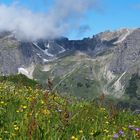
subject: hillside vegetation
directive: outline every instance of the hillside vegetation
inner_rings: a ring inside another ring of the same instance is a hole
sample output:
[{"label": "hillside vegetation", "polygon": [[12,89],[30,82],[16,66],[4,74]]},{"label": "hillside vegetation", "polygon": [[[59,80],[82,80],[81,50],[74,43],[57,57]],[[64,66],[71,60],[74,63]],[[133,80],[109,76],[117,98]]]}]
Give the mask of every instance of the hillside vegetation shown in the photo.
[{"label": "hillside vegetation", "polygon": [[66,97],[59,95],[55,92],[45,91],[38,86],[36,82],[28,79],[22,75],[7,77],[1,77],[0,80],[0,140],[111,140],[115,139],[122,140],[140,140],[140,115],[134,114],[130,111],[124,110],[119,110],[114,106],[112,102],[108,102],[105,106],[104,102],[106,97],[103,95],[97,100],[88,101],[84,100],[77,100],[76,98],[68,96]]}]

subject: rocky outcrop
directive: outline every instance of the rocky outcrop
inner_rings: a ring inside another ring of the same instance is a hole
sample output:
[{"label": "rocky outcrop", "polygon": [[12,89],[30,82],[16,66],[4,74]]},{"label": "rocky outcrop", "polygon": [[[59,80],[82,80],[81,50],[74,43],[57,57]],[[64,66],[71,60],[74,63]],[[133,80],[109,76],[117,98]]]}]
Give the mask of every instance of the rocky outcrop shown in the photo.
[{"label": "rocky outcrop", "polygon": [[136,70],[139,70],[140,64],[140,29],[138,29],[134,31],[123,40],[123,42],[122,42],[115,48],[114,52],[114,56],[110,66],[111,71],[113,71],[115,73],[122,73],[126,71],[132,71],[130,70],[134,68],[134,67],[136,68],[134,72],[136,72]]},{"label": "rocky outcrop", "polygon": [[139,66],[140,60],[140,29],[131,30],[129,29],[124,29],[116,31],[113,32],[109,31],[103,32],[93,36],[92,38],[85,38],[82,40],[70,40],[67,38],[60,38],[52,40],[43,40],[41,39],[34,42],[28,42],[20,41],[16,39],[13,33],[8,32],[4,32],[0,33],[0,70],[1,74],[13,74],[18,72],[18,68],[23,67],[27,67],[32,63],[36,64],[35,65],[40,63],[44,64],[59,58],[60,57],[65,54],[69,54],[69,52],[73,52],[80,51],[89,55],[94,58],[98,57],[96,56],[104,55],[108,53],[113,53],[113,58],[111,62],[110,63],[109,70],[114,73],[118,74],[119,73],[123,73],[128,70],[135,65]]}]

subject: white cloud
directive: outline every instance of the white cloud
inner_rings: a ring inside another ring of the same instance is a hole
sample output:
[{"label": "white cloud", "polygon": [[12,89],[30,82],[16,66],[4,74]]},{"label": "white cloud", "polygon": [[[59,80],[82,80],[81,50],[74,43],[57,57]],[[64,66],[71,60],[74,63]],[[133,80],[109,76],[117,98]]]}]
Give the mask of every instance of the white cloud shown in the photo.
[{"label": "white cloud", "polygon": [[22,7],[18,4],[7,5],[1,4],[0,5],[0,31],[8,30],[9,31],[14,31],[16,35],[19,39],[30,40],[35,40],[41,38],[54,38],[63,35],[67,33],[71,30],[75,30],[80,24],[79,22],[81,18],[83,18],[86,11],[93,8],[94,9],[97,5],[97,0],[55,0],[54,4],[47,13],[34,13],[28,9]]}]

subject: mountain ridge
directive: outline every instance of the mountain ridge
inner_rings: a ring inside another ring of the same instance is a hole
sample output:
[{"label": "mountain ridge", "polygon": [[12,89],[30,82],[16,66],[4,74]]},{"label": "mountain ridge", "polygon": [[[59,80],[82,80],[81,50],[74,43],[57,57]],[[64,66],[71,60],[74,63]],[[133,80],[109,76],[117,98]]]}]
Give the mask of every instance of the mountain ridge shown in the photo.
[{"label": "mountain ridge", "polygon": [[22,73],[29,77],[41,82],[46,87],[46,79],[51,76],[54,80],[55,87],[60,80],[61,81],[60,85],[54,89],[62,91],[60,93],[66,93],[70,91],[75,95],[79,89],[83,97],[88,96],[84,93],[89,93],[89,99],[93,94],[97,95],[101,93],[112,95],[118,98],[122,97],[124,95],[125,89],[133,73],[139,73],[140,62],[139,58],[140,54],[140,28],[136,29],[123,29],[116,31],[110,31],[102,32],[90,38],[85,38],[81,40],[70,40],[64,37],[51,40],[42,40],[42,39],[32,42],[26,42],[18,40],[7,31],[4,35],[0,35],[0,69],[1,75],[7,75],[11,74]]}]

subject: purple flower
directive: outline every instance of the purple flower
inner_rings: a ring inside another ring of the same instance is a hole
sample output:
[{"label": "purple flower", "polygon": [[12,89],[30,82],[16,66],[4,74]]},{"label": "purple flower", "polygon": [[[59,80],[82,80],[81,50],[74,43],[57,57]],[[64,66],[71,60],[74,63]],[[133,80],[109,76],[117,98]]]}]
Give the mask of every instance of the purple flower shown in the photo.
[{"label": "purple flower", "polygon": [[135,128],[135,129],[137,132],[140,131],[140,128]]},{"label": "purple flower", "polygon": [[129,124],[128,128],[133,130],[134,128],[134,126],[130,125]]},{"label": "purple flower", "polygon": [[124,133],[121,129],[119,132],[120,135],[124,135]]},{"label": "purple flower", "polygon": [[119,137],[119,134],[117,133],[115,134],[114,134],[113,138],[115,138],[115,139]]}]

